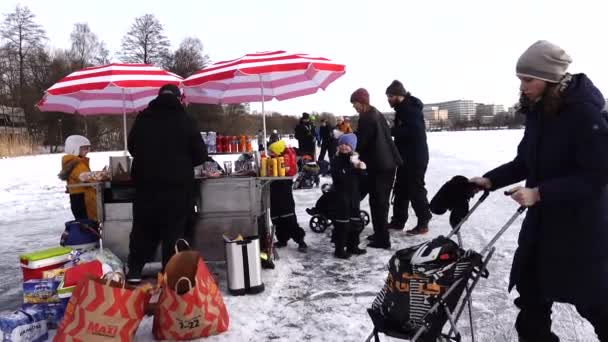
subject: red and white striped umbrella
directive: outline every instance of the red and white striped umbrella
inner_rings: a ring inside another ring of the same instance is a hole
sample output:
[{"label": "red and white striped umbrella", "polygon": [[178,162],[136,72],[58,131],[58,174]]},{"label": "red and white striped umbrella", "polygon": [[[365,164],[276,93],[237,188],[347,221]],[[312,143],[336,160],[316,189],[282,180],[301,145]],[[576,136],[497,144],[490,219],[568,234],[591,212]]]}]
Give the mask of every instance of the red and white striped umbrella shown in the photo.
[{"label": "red and white striped umbrella", "polygon": [[183,81],[184,94],[188,102],[199,103],[225,104],[249,102],[262,102],[264,140],[266,141],[266,126],[264,102],[274,99],[283,100],[313,94],[326,87],[345,73],[345,65],[333,62],[326,58],[315,57],[300,53],[288,53],[284,51],[274,51],[261,53],[249,54],[237,59],[215,63],[208,67],[201,70]]},{"label": "red and white striped umbrella", "polygon": [[102,66],[86,68],[72,73],[60,80],[46,91],[42,99],[38,102],[37,107],[42,111],[62,112],[71,114],[76,113],[83,115],[106,114],[123,114],[123,128],[125,155],[127,150],[127,136],[126,113],[138,111],[144,109],[157,95],[159,88],[166,84],[172,84],[180,86],[184,78],[157,67],[145,64],[122,64],[114,63]]},{"label": "red and white striped umbrella", "polygon": [[268,101],[273,99],[284,100],[316,93],[320,88],[325,90],[327,86],[345,73],[345,66],[331,61],[326,58],[310,56],[306,54],[294,53],[288,53],[284,51],[275,51],[262,53],[249,54],[237,59],[215,63],[208,67],[201,70],[183,81],[184,93],[188,102],[201,103],[235,103]]},{"label": "red and white striped umbrella", "polygon": [[150,101],[156,97],[159,88],[168,83],[178,85],[183,81],[181,77],[155,66],[143,64],[115,64],[86,68],[72,73],[59,81],[47,90],[43,98],[37,105],[41,111],[55,111],[67,113],[77,113],[82,115],[105,114],[122,114],[141,110],[147,106]]}]

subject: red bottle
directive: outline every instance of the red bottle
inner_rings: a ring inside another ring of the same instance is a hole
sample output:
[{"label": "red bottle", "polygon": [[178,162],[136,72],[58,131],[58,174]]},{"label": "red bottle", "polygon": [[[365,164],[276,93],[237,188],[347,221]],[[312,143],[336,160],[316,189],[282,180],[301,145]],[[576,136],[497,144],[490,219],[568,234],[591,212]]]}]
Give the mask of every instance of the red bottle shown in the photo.
[{"label": "red bottle", "polygon": [[218,134],[216,137],[216,153],[223,153],[222,136]]},{"label": "red bottle", "polygon": [[290,147],[286,148],[284,155],[286,171],[286,176],[295,176],[297,173],[296,154],[293,148]]}]

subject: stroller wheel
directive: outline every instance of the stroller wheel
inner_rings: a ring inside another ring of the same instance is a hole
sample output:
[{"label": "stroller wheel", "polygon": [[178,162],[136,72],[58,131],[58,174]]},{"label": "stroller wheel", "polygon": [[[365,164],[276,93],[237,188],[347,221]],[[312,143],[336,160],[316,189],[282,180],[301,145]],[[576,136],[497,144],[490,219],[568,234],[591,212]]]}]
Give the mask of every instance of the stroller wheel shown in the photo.
[{"label": "stroller wheel", "polygon": [[327,228],[328,227],[327,220],[324,216],[319,215],[316,215],[312,216],[309,222],[309,226],[312,231],[318,233],[323,233]]},{"label": "stroller wheel", "polygon": [[367,226],[370,222],[370,218],[369,214],[365,211],[364,210],[360,210],[360,217],[362,221],[363,225],[363,227]]}]

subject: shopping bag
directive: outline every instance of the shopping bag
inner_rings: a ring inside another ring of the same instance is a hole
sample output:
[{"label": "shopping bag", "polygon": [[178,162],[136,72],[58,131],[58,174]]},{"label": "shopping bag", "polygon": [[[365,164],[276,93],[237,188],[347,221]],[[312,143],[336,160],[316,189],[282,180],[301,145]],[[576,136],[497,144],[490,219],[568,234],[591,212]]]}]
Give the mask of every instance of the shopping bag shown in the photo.
[{"label": "shopping bag", "polygon": [[[144,315],[144,308],[149,299],[149,293],[143,288],[126,287],[124,275],[120,273],[110,273],[100,280],[92,277],[88,277],[81,280],[76,287],[66,309],[64,317],[53,340],[54,342],[73,341],[93,342],[102,341],[116,341],[127,342],[132,340]],[[118,282],[112,279],[118,275]]]},{"label": "shopping bag", "polygon": [[199,253],[191,250],[179,251],[176,244],[176,254],[170,259],[165,268],[165,272],[160,279],[161,293],[155,315],[153,325],[154,337],[159,340],[191,340],[221,333],[228,329],[229,317],[221,294],[216,284]]}]

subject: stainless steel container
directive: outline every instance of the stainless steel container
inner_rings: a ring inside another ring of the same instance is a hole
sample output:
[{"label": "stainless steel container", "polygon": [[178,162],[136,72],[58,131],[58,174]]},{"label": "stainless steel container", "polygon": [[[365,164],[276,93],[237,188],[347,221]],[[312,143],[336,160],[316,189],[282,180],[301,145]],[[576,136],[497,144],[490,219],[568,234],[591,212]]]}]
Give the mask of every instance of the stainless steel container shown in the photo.
[{"label": "stainless steel container", "polygon": [[224,235],[226,256],[226,264],[228,284],[228,289],[231,294],[235,295],[256,294],[264,291],[264,285],[262,281],[259,238],[256,236],[247,237],[242,240],[231,240]]}]

